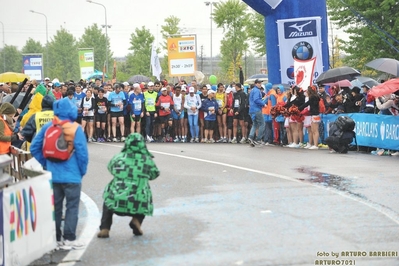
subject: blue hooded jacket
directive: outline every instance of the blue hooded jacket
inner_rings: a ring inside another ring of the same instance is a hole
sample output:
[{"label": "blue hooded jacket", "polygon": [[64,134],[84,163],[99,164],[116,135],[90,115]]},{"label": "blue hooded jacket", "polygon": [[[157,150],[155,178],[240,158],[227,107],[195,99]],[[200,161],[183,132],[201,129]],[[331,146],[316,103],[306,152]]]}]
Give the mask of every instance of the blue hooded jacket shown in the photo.
[{"label": "blue hooded jacket", "polygon": [[[44,158],[42,150],[44,137],[46,131],[49,126],[51,126],[52,122],[50,122],[43,126],[43,127],[34,138],[30,148],[31,153],[36,160],[46,169],[52,173],[52,177],[53,183],[81,183],[82,177],[86,174],[88,162],[88,151],[86,138],[82,129],[79,125],[75,133],[74,146],[75,150],[69,160],[62,162],[52,162]],[[56,116],[61,120],[66,120],[75,121],[77,117],[77,108],[67,97],[54,102],[53,107],[55,117]]]},{"label": "blue hooded jacket", "polygon": [[262,110],[266,102],[266,100],[262,100],[262,94],[260,90],[256,85],[252,90],[249,95],[249,112],[250,114],[254,114]]}]

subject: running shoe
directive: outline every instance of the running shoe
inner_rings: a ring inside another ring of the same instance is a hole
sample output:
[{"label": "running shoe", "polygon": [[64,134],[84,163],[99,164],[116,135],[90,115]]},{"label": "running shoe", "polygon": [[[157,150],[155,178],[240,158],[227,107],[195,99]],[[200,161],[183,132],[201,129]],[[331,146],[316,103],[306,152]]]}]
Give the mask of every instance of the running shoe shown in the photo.
[{"label": "running shoe", "polygon": [[312,146],[307,149],[312,150],[318,150],[319,148],[318,147],[313,145],[314,146]]},{"label": "running shoe", "polygon": [[113,142],[117,142],[118,141],[117,138],[113,138],[112,141]]},{"label": "running shoe", "polygon": [[242,138],[240,141],[241,144],[245,144],[247,140],[245,139],[247,138]]},{"label": "running shoe", "polygon": [[311,143],[307,143],[307,144],[304,148],[304,149],[308,149],[312,147],[313,146],[309,144]]},{"label": "running shoe", "polygon": [[71,249],[77,250],[82,249],[86,246],[84,244],[76,240],[72,241],[66,240],[63,243],[63,245],[59,246],[59,249],[64,250],[73,250]]},{"label": "running shoe", "polygon": [[121,142],[124,142],[125,141],[125,137],[123,135],[121,138]]},{"label": "running shoe", "polygon": [[195,140],[195,143],[199,143],[199,138],[197,138],[199,137],[195,138],[194,142]]},{"label": "running shoe", "polygon": [[221,142],[226,143],[228,142],[227,139],[228,138],[223,138],[223,141]]},{"label": "running shoe", "polygon": [[300,144],[293,143],[289,145],[286,147],[293,148],[300,148]]},{"label": "running shoe", "polygon": [[231,141],[231,143],[236,144],[237,142],[236,138],[233,138]]}]

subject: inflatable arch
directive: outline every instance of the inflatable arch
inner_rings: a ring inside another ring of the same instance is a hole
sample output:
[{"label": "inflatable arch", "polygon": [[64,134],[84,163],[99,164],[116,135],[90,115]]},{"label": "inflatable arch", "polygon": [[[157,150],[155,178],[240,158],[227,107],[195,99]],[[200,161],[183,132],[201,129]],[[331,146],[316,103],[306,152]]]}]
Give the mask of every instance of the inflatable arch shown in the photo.
[{"label": "inflatable arch", "polygon": [[294,80],[294,58],[305,64],[314,59],[314,74],[311,78],[313,81],[323,72],[329,68],[328,35],[327,15],[326,0],[242,0],[256,11],[266,17],[265,18],[266,46],[267,52],[267,62],[269,82],[274,83],[286,83],[293,84],[299,80]]}]

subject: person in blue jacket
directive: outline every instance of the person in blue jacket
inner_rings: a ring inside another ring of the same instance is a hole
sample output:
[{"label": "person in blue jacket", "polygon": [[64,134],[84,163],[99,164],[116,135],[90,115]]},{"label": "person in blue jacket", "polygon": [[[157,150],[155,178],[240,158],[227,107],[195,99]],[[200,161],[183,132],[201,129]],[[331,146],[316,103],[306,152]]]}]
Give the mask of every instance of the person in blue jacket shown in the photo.
[{"label": "person in blue jacket", "polygon": [[[203,101],[201,109],[202,110],[204,111],[204,139],[201,140],[201,142],[206,143],[213,143],[215,142],[213,138],[213,133],[216,123],[216,115],[218,111],[218,104],[215,99],[215,91],[209,88],[208,93],[208,98]],[[209,135],[209,140],[208,138]]]},{"label": "person in blue jacket", "polygon": [[[79,206],[82,177],[86,174],[88,163],[88,153],[86,137],[81,127],[78,125],[74,135],[74,151],[71,156],[67,161],[57,162],[50,161],[44,158],[42,150],[46,130],[52,125],[52,121],[43,126],[32,141],[30,149],[32,155],[44,168],[52,173],[52,178],[54,194],[55,215],[56,227],[56,237],[58,248],[63,250],[80,249],[85,246],[76,239],[76,229],[78,221]],[[77,106],[72,103],[68,98],[64,98],[53,103],[54,116],[61,120],[75,121],[78,114]],[[64,223],[64,230],[63,235],[64,241],[62,241],[61,224],[63,204],[64,197],[66,200],[66,209]]]},{"label": "person in blue jacket", "polygon": [[[250,132],[248,140],[250,141],[252,145],[261,145],[261,139],[264,135],[265,127],[265,123],[264,118],[262,113],[262,109],[265,105],[267,99],[263,100],[261,90],[261,81],[256,78],[254,87],[249,95],[249,114],[253,122]],[[257,129],[258,129],[257,140],[254,139],[255,135]]]}]

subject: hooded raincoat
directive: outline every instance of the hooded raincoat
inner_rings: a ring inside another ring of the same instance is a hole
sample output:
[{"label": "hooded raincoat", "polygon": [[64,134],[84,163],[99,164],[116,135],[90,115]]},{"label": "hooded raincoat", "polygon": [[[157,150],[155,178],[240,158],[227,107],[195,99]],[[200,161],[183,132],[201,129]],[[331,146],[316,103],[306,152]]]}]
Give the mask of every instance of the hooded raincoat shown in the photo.
[{"label": "hooded raincoat", "polygon": [[125,145],[121,152],[112,158],[108,165],[108,170],[114,177],[106,187],[103,196],[105,205],[117,215],[121,215],[130,216],[136,214],[151,216],[153,212],[152,193],[149,184],[149,180],[153,180],[158,177],[160,173],[152,158],[151,153],[147,150],[144,138],[139,133],[129,134],[125,142]]}]

